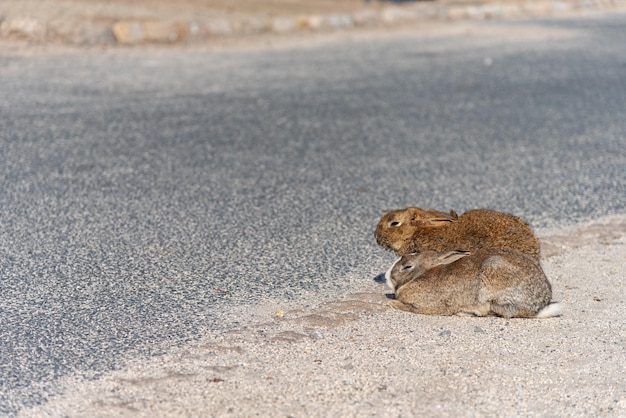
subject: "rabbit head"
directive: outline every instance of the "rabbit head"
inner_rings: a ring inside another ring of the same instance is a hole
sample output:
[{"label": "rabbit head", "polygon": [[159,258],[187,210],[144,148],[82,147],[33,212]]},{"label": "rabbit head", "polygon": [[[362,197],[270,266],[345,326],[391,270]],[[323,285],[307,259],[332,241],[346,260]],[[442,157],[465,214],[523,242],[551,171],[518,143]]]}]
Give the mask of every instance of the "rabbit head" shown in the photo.
[{"label": "rabbit head", "polygon": [[394,210],[387,213],[382,217],[377,226],[375,232],[375,237],[378,244],[399,254],[406,254],[409,250],[411,246],[416,227],[429,228],[444,228],[449,225],[458,220],[458,215],[453,211],[446,213],[434,210],[425,210],[415,207],[408,207],[401,210]]},{"label": "rabbit head", "polygon": [[385,274],[386,282],[389,287],[394,291],[408,281],[420,276],[429,270],[437,266],[449,264],[459,259],[470,255],[470,251],[457,250],[440,252],[430,251],[425,251],[421,253],[413,253],[405,255],[396,261]]}]

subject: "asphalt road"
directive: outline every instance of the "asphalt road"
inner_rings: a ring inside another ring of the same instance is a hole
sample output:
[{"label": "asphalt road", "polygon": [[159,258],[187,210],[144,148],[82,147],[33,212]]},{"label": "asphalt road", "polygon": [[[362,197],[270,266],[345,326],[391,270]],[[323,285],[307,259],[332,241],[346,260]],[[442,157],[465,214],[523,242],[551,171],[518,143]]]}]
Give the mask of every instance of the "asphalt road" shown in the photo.
[{"label": "asphalt road", "polygon": [[212,51],[199,48],[0,54],[0,414],[11,414],[54,393],[55,379],[70,374],[93,378],[132,357],[158,354],[193,340],[204,329],[226,328],[248,319],[230,314],[236,308],[281,302],[299,304],[315,298],[332,298],[357,289],[385,269],[392,256],[374,245],[373,228],[385,209],[413,205],[444,210],[486,207],[518,214],[538,228],[559,226],[626,211],[626,14],[613,14],[531,22],[487,23],[466,30],[369,36],[298,47]]}]

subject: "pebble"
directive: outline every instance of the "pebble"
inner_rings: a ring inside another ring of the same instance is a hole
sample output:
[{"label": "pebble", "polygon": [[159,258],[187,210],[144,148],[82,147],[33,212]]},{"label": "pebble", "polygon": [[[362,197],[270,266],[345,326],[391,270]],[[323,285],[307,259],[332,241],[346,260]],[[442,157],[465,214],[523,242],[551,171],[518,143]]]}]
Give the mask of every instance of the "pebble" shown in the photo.
[{"label": "pebble", "polygon": [[320,340],[325,338],[324,334],[321,331],[317,330],[316,330],[312,332],[311,331],[310,335],[313,339]]}]

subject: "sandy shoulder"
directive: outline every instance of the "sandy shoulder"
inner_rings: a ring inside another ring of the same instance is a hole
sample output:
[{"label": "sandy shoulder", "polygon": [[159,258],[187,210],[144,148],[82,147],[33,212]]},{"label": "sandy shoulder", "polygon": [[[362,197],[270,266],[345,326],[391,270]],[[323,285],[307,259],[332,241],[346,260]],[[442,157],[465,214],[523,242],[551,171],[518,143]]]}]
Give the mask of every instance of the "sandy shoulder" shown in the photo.
[{"label": "sandy shoulder", "polygon": [[506,416],[532,415],[541,416],[626,416],[626,216],[611,216],[596,222],[565,229],[540,231],[544,254],[543,266],[554,287],[554,299],[563,302],[565,309],[563,317],[543,320],[420,316],[387,308],[384,284],[372,283],[361,293],[348,295],[345,299],[302,310],[266,312],[266,322],[244,326],[225,335],[207,335],[197,344],[149,361],[137,361],[96,381],[63,379],[64,396],[51,396],[45,405],[21,412],[24,417],[45,415],[78,417],[117,416]]}]

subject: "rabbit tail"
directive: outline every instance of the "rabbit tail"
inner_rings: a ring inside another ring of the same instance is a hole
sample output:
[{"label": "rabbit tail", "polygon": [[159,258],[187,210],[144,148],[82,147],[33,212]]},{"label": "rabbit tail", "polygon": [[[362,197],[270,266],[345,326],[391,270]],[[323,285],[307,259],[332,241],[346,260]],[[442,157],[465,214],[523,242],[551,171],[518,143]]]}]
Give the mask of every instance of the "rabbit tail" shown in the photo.
[{"label": "rabbit tail", "polygon": [[535,316],[535,318],[547,318],[561,316],[562,314],[563,308],[561,303],[551,303],[539,311]]}]

